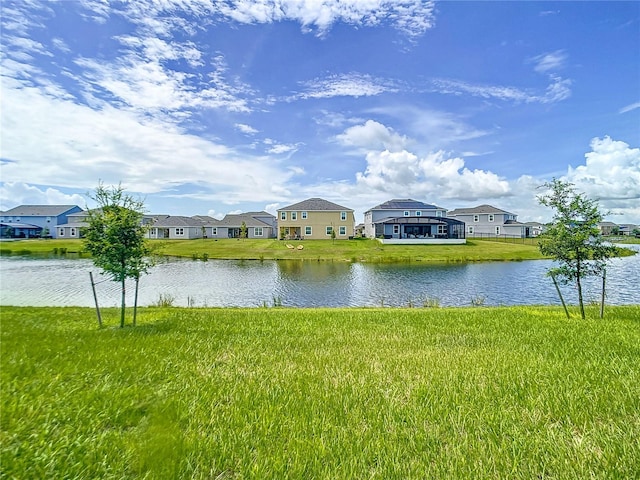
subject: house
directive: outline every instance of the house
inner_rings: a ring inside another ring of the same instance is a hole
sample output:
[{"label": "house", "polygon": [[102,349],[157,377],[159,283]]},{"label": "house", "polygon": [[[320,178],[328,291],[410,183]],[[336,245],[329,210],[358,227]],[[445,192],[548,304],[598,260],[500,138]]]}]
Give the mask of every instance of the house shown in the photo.
[{"label": "house", "polygon": [[529,236],[533,236],[531,227],[517,221],[517,215],[513,213],[486,204],[471,208],[463,208],[457,209],[447,212],[447,217],[457,219],[463,221],[466,225],[466,237],[499,237],[497,236],[524,238]]},{"label": "house", "polygon": [[619,231],[621,235],[635,235],[634,231],[636,230],[640,230],[640,226],[639,226],[635,224],[620,224],[619,227]]},{"label": "house", "polygon": [[280,239],[332,239],[332,231],[335,231],[335,238],[340,239],[354,238],[355,219],[354,210],[320,198],[311,198],[277,210],[277,224]]},{"label": "house", "polygon": [[464,223],[455,219],[446,218],[446,209],[411,199],[393,199],[367,210],[364,214],[364,235],[369,238],[377,238],[383,243],[412,244],[441,243],[466,243]]},{"label": "house", "polygon": [[78,205],[21,205],[0,213],[0,236],[5,237],[23,238],[38,237],[57,237],[57,225],[67,223],[67,217],[71,214],[83,211]]},{"label": "house", "polygon": [[67,215],[67,222],[63,224],[59,224],[57,228],[57,238],[80,238],[82,229],[88,226],[87,218],[89,214],[87,211],[81,211]]},{"label": "house", "polygon": [[601,235],[606,236],[617,234],[620,230],[618,225],[612,222],[606,221],[602,222],[599,222],[597,226],[600,231]]},{"label": "house", "polygon": [[238,214],[228,214],[221,220],[212,225],[209,236],[211,238],[241,238],[241,234],[243,223],[246,228],[246,238],[267,239],[277,237],[277,221],[275,216],[266,212],[262,211],[260,212],[250,212]]},{"label": "house", "polygon": [[201,220],[191,217],[183,216],[161,215],[153,215],[144,217],[143,222],[149,226],[146,236],[151,239],[191,239],[204,237],[206,228]]},{"label": "house", "polygon": [[546,227],[544,224],[537,222],[527,222],[522,224],[525,226],[525,231],[526,237],[537,237],[545,231]]}]

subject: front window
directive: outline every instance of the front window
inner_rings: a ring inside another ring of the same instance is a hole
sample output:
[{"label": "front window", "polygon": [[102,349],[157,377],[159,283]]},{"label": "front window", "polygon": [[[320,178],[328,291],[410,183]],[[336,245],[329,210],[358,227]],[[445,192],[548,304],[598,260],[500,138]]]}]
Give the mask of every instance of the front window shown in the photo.
[{"label": "front window", "polygon": [[436,213],[436,217],[441,217],[443,216],[443,212],[441,210],[437,210]]},{"label": "front window", "polygon": [[472,226],[468,226],[468,233],[470,234],[474,234],[474,227]]},{"label": "front window", "polygon": [[312,227],[310,226],[306,226],[305,229],[305,235],[310,236],[312,235]]},{"label": "front window", "polygon": [[445,225],[438,225],[438,234],[441,235],[445,235],[447,232],[447,226]]},{"label": "front window", "polygon": [[394,235],[398,235],[400,231],[400,226],[398,225],[393,225],[393,233]]},{"label": "front window", "polygon": [[500,228],[501,227],[497,226],[495,228],[496,235],[500,235]]},{"label": "front window", "polygon": [[340,226],[339,229],[339,235],[344,236],[346,235],[346,226]]},{"label": "front window", "polygon": [[64,229],[62,228],[60,229],[59,230],[59,236],[64,236]]},{"label": "front window", "polygon": [[74,236],[76,235],[76,231],[75,228],[71,228],[70,231],[70,236]]},{"label": "front window", "polygon": [[303,219],[307,219],[307,213],[308,212],[304,211],[302,212],[301,213],[301,218]]},{"label": "front window", "polygon": [[287,219],[287,215],[284,211],[280,213],[280,218],[281,220],[285,220]]},{"label": "front window", "polygon": [[415,212],[416,216],[421,216],[422,214],[422,212],[421,211],[417,211]]},{"label": "front window", "polygon": [[344,221],[347,219],[347,212],[343,212],[345,211],[341,212],[341,220]]},{"label": "front window", "polygon": [[254,230],[254,236],[259,237],[263,236],[263,227],[255,227]]},{"label": "front window", "polygon": [[297,220],[297,212],[291,212],[291,220],[293,221]]},{"label": "front window", "polygon": [[157,235],[157,229],[155,228],[151,228],[150,231],[150,235],[155,236]]},{"label": "front window", "polygon": [[473,217],[473,221],[475,222],[479,222],[479,215],[474,215]]},{"label": "front window", "polygon": [[488,217],[488,221],[490,222],[494,222],[494,214],[489,214]]},{"label": "front window", "polygon": [[326,235],[330,236],[333,230],[333,227],[331,226],[327,226],[326,229]]},{"label": "front window", "polygon": [[184,236],[184,228],[176,228],[175,231],[176,236]]},{"label": "front window", "polygon": [[404,211],[404,215],[405,217],[409,217],[410,216],[410,212],[408,211]]},{"label": "front window", "polygon": [[217,227],[213,227],[215,228],[212,228],[212,235],[215,235],[213,236],[217,235]]}]

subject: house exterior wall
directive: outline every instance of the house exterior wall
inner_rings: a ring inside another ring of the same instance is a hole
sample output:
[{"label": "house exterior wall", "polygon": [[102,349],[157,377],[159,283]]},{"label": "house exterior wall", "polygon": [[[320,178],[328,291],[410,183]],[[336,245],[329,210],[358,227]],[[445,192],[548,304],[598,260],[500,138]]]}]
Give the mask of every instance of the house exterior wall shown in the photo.
[{"label": "house exterior wall", "polygon": [[165,227],[161,225],[155,225],[157,226],[150,227],[146,235],[147,238],[154,239],[189,239],[202,238],[202,226],[177,226]]},{"label": "house exterior wall", "polygon": [[278,210],[278,229],[281,238],[288,236],[298,236],[307,239],[331,239],[331,234],[326,232],[328,227],[334,228],[336,233],[336,239],[347,239],[354,236],[355,220],[354,212],[350,210],[334,211],[322,211]]},{"label": "house exterior wall", "polygon": [[526,232],[525,224],[508,224],[507,221],[515,221],[518,216],[507,213],[481,213],[479,214],[462,214],[454,215],[450,217],[462,221],[466,224],[466,233],[467,237],[480,236],[513,236],[524,237]]},{"label": "house exterior wall", "polygon": [[379,229],[376,231],[375,223],[383,219],[391,217],[417,217],[421,216],[430,217],[446,217],[446,210],[439,208],[421,208],[417,209],[413,208],[401,209],[376,209],[374,208],[364,213],[364,235],[368,238],[374,238],[383,234],[389,234],[386,232],[382,233]]},{"label": "house exterior wall", "polygon": [[57,215],[42,215],[12,214],[12,211],[15,211],[20,208],[12,209],[0,215],[0,222],[5,223],[18,224],[22,223],[32,226],[40,227],[44,235],[45,229],[51,237],[56,238],[59,232],[57,227],[68,222],[67,216],[76,213],[84,211],[78,206],[74,206],[63,212]]}]

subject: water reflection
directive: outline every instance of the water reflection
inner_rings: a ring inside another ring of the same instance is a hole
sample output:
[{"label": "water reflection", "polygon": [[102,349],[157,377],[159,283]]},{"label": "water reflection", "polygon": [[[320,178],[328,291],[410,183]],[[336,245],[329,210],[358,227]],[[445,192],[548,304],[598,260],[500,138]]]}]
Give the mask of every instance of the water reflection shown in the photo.
[{"label": "water reflection", "polygon": [[[546,261],[503,262],[441,265],[403,264],[367,264],[342,262],[292,261],[216,261],[168,260],[156,266],[140,282],[139,305],[151,305],[157,303],[160,297],[171,298],[176,306],[236,306],[251,307],[279,305],[304,307],[325,306],[420,306],[426,303],[448,306],[470,305],[475,302],[487,305],[558,304],[559,300],[551,282],[545,275],[552,262]],[[0,304],[32,306],[93,306],[89,271],[93,271],[98,283],[97,288],[101,306],[115,306],[119,304],[119,286],[100,275],[89,259],[85,259],[2,257],[0,261]],[[640,287],[636,284],[640,274],[640,255],[611,260],[607,276],[607,297],[610,304],[625,304],[640,303]],[[601,279],[588,279],[585,288],[586,301],[599,301]],[[575,292],[573,286],[565,286],[563,291],[569,303],[575,303]],[[128,303],[133,300],[133,284],[128,284]]]}]

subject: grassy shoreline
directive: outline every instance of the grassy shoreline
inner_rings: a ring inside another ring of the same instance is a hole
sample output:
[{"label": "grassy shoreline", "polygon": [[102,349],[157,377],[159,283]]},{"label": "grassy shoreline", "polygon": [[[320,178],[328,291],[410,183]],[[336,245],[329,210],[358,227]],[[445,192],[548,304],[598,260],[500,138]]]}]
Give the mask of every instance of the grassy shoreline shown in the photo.
[{"label": "grassy shoreline", "polygon": [[91,308],[2,308],[2,338],[0,459],[4,478],[192,478],[196,479],[369,478],[638,478],[640,471],[640,311],[640,306],[609,307],[605,320],[567,320],[559,307],[530,307],[413,309],[213,309],[141,308],[138,328],[116,329],[118,309],[105,309],[107,328],[97,329]]},{"label": "grassy shoreline", "polygon": [[[540,254],[536,239],[516,239],[507,241],[468,239],[466,245],[384,245],[374,240],[367,239],[341,240],[334,242],[323,240],[309,240],[293,242],[261,239],[248,239],[244,240],[232,239],[196,239],[192,240],[150,240],[151,244],[156,254],[161,256],[200,259],[251,260],[285,260],[332,261],[383,263],[411,263],[416,262],[437,263],[534,260],[547,258]],[[89,256],[83,250],[82,240],[36,239],[16,241],[0,242],[0,255],[57,255],[64,254],[77,257]],[[620,256],[633,255],[634,251],[624,249],[620,251]],[[301,250],[287,248],[287,244],[304,246]]]}]

